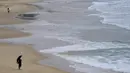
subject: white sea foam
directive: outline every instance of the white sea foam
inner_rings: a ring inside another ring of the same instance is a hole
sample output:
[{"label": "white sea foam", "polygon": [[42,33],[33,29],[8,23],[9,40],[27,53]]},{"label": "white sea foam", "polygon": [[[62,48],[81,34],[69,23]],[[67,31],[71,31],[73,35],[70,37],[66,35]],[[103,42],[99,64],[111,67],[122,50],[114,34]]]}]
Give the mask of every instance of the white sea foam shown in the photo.
[{"label": "white sea foam", "polygon": [[50,49],[40,50],[40,52],[49,53],[56,53],[63,52],[74,51],[78,51],[91,50],[103,49],[107,49],[114,48],[112,49],[117,48],[115,49],[122,48],[130,48],[130,45],[121,43],[105,42],[88,42],[86,43],[85,43],[73,45],[61,47],[58,47]]},{"label": "white sea foam", "polygon": [[[95,51],[101,49],[103,50],[108,49],[118,49],[116,50],[123,48],[121,49],[126,48],[130,48],[130,45],[128,44],[121,43],[115,42],[97,42],[83,41],[76,39],[72,42],[72,38],[71,37],[71,42],[76,45],[72,45],[66,46],[51,48],[51,49],[40,50],[40,52],[49,53],[53,54],[62,58],[75,62],[85,64],[89,64],[89,65],[102,68],[115,70],[117,71],[130,72],[129,68],[130,68],[129,64],[128,59],[124,59],[125,55],[122,55],[122,58],[120,55],[121,59],[116,61],[115,60],[115,64],[109,59],[105,58],[107,57],[98,56],[97,55],[94,57],[90,56],[70,55],[57,54],[60,53],[71,51],[73,52],[74,51],[89,51],[87,50]],[[86,73],[89,69],[89,72],[92,72],[93,73],[93,70],[88,68],[87,67],[87,71],[86,71],[86,67],[84,66],[83,68],[83,65],[78,65],[75,63],[70,67],[76,68],[76,70],[83,72],[85,72]],[[107,62],[105,63],[98,61],[101,59],[105,59]],[[106,71],[102,71],[98,69],[95,70],[98,71],[101,73],[105,72]],[[62,40],[66,40],[68,39],[64,39],[58,38]],[[79,41],[76,41],[77,40]],[[75,42],[77,43],[74,43]]]},{"label": "white sea foam", "polygon": [[[123,59],[118,61],[117,64],[109,64],[112,62],[108,60],[110,59],[106,60],[110,62],[106,63],[102,63],[98,61],[100,58],[104,58],[101,56],[95,57],[81,56],[77,56],[59,55],[58,53],[66,52],[71,51],[83,51],[92,50],[107,49],[114,48],[112,49],[126,48],[130,48],[130,46],[129,44],[114,42],[93,42],[80,39],[76,34],[81,32],[78,30],[83,30],[90,29],[92,30],[93,28],[87,27],[81,24],[86,24],[86,18],[87,14],[85,14],[85,11],[87,11],[87,4],[84,2],[76,1],[78,2],[72,3],[77,0],[68,0],[70,1],[62,0],[45,0],[44,3],[36,3],[39,5],[43,6],[43,8],[44,8],[42,12],[32,12],[35,14],[42,14],[38,17],[40,17],[38,20],[32,23],[24,25],[8,25],[0,26],[0,27],[4,27],[12,29],[21,30],[25,32],[28,32],[33,34],[32,36],[20,38],[2,39],[0,39],[0,42],[7,42],[18,43],[31,44],[35,44],[37,48],[43,49],[43,43],[45,43],[45,40],[42,38],[48,38],[56,39],[68,42],[72,44],[72,45],[65,46],[59,47],[55,47],[50,49],[40,50],[40,52],[49,53],[51,53],[66,59],[69,60],[80,63],[87,64],[99,67],[111,69],[115,69],[116,70],[130,72],[128,68],[130,68],[129,64],[125,63],[127,61]],[[88,10],[93,10],[93,9],[103,12],[100,14],[95,14],[104,18],[103,23],[111,23],[115,25],[129,29],[129,18],[126,18],[128,19],[127,22],[125,22],[123,21],[127,19],[122,20],[123,17],[118,15],[126,14],[125,15],[125,17],[129,15],[129,13],[125,12],[120,11],[122,10],[116,11],[115,10],[120,7],[119,6],[118,3],[122,3],[126,1],[127,0],[119,0],[118,2],[114,1],[106,2],[94,2],[92,6],[88,8],[90,9]],[[71,67],[77,67],[77,69],[84,71],[86,72],[85,68],[75,65]],[[98,27],[94,27],[94,29],[101,29],[100,28],[100,26],[97,28]],[[118,6],[114,6],[114,8],[112,5],[117,3]],[[121,6],[124,7],[130,7],[128,3],[127,6],[124,4],[126,6]],[[124,9],[124,11],[129,11],[129,9]],[[59,23],[60,24],[52,23],[55,22]],[[118,16],[118,19],[115,18]],[[115,9],[110,9],[113,8]]]},{"label": "white sea foam", "polygon": [[[117,71],[128,72],[129,73],[130,72],[129,68],[130,68],[129,64],[127,64],[125,60],[117,60],[119,61],[114,64],[110,62],[112,61],[109,62],[108,60],[108,63],[104,63],[99,61],[100,58],[99,57],[95,57],[81,56],[77,56],[65,55],[55,54],[58,56],[62,58],[64,58],[71,61],[79,63],[86,64],[93,66],[98,67],[109,69],[113,69]],[[82,65],[74,64],[70,67],[76,68],[78,71],[85,72],[86,73],[86,68],[85,70],[86,67]],[[100,71],[101,73],[101,70]]]},{"label": "white sea foam", "polygon": [[90,10],[96,10],[102,12],[98,14],[94,14],[104,18],[104,20],[102,22],[106,24],[110,24],[115,25],[122,28],[130,29],[130,24],[128,23],[130,23],[128,19],[130,18],[129,14],[130,16],[130,12],[129,9],[130,5],[129,5],[130,1],[128,0],[114,0],[110,1],[105,1],[97,2],[93,2],[93,5],[88,8]]}]

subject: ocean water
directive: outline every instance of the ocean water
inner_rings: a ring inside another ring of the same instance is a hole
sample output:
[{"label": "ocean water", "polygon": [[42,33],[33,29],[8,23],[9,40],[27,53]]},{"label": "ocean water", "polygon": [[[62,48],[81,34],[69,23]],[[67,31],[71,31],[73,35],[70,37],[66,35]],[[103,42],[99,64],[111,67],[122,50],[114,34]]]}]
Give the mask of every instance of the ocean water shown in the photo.
[{"label": "ocean water", "polygon": [[[35,48],[39,48],[37,50],[43,53],[47,53],[55,55],[67,60],[72,61],[72,65],[70,67],[74,68],[78,71],[85,73],[88,73],[88,69],[86,72],[86,65],[88,65],[105,69],[111,69],[117,71],[125,72],[130,73],[130,69],[129,71],[130,65],[130,40],[125,41],[121,41],[117,39],[116,38],[120,37],[120,35],[114,36],[115,38],[116,40],[111,39],[114,37],[110,37],[107,41],[103,39],[107,39],[101,36],[105,36],[104,34],[100,36],[101,38],[96,40],[96,38],[92,36],[95,40],[92,41],[87,39],[87,31],[90,31],[90,35],[91,35],[91,31],[98,32],[94,35],[98,35],[99,32],[96,30],[106,31],[106,30],[111,33],[114,33],[109,36],[114,35],[115,31],[110,29],[115,29],[115,26],[118,28],[119,26],[121,30],[126,31],[122,36],[120,39],[126,39],[124,38],[127,33],[127,35],[129,39],[128,33],[129,35],[130,23],[129,25],[130,4],[129,6],[130,1],[128,0],[44,0],[44,2],[33,3],[41,8],[42,9],[35,12],[30,12],[33,14],[39,14],[36,21],[33,20],[32,23],[26,23],[26,25],[8,25],[0,26],[1,27],[6,27],[12,29],[21,30],[24,32],[28,32],[33,34],[32,36],[20,38],[2,39],[0,39],[0,42],[5,42],[28,44],[32,44]],[[99,17],[105,18],[99,21]],[[50,44],[53,45],[52,47],[46,45]],[[52,41],[56,41],[59,40],[59,42],[54,42]],[[95,12],[95,10],[99,11],[100,12]],[[105,24],[101,24],[101,22],[103,23]],[[57,46],[53,46],[55,45],[59,45]],[[90,73],[94,73],[96,72],[92,72]],[[104,40],[99,40],[102,39]],[[59,44],[54,44],[57,43]],[[61,44],[64,43],[66,44]]]},{"label": "ocean water", "polygon": [[106,0],[99,0],[95,2],[93,2],[93,5],[89,7],[90,11],[92,9],[97,9],[95,10],[102,12],[96,15],[100,15],[98,16],[102,17],[105,19],[101,22],[106,23],[107,23],[115,25],[121,27],[121,28],[130,29],[130,23],[129,25],[130,21],[129,22],[130,14],[130,4],[129,6],[130,1],[128,0],[108,0],[110,1]]},{"label": "ocean water", "polygon": [[[70,66],[77,69],[76,70],[86,73],[87,73],[88,70],[85,67],[85,64],[87,64],[93,66],[102,68],[107,69],[111,69],[117,71],[125,72],[130,73],[130,69],[129,71],[130,65],[130,50],[129,43],[115,42],[93,42],[81,39],[80,37],[76,37],[71,35],[68,36],[70,37],[58,37],[50,36],[50,38],[57,38],[61,40],[70,42],[74,44],[74,45],[65,46],[63,47],[56,47],[48,50],[41,50],[40,52],[48,53],[52,53],[58,56],[77,63],[72,63],[74,64]],[[91,3],[93,4],[87,9],[90,10],[96,10],[100,12],[95,14],[90,14],[90,16],[93,15],[98,16],[104,18],[104,19],[100,21],[105,24],[103,25],[115,25],[118,27],[124,28],[129,31],[130,27],[130,20],[129,22],[130,14],[130,4],[129,6],[130,1],[128,0],[95,0]],[[85,8],[86,10],[84,3],[87,3],[87,0],[83,0],[81,1],[75,0],[77,1],[72,1],[72,5],[71,3],[69,4],[73,6],[70,6],[66,4],[65,7],[66,5],[69,9],[71,7],[72,9],[75,8],[74,10],[78,10],[78,11],[74,11],[77,15],[79,11],[82,15],[80,15],[79,20],[80,18],[84,18],[86,21],[85,17],[86,14],[81,11],[84,11],[85,13]],[[89,29],[83,25],[82,26],[82,22],[86,23],[88,23],[82,20],[84,19],[82,19],[77,22],[80,22],[80,27],[79,24],[73,26],[75,30],[73,31],[76,31],[80,32],[79,28],[80,29]],[[76,26],[78,26],[78,31],[76,28]],[[97,29],[101,29],[103,27],[101,27]],[[82,64],[84,64],[84,65],[79,65]],[[69,22],[68,19],[67,22]],[[77,6],[80,5],[82,6]],[[70,33],[73,34],[75,33]],[[83,5],[82,3],[83,1]],[[83,14],[84,16],[82,16]],[[71,24],[73,24],[72,22]],[[69,26],[71,26],[70,24]],[[93,27],[92,29],[94,29]],[[78,62],[79,64],[77,64]],[[71,13],[71,10],[70,11]],[[81,27],[83,28],[80,28]],[[76,33],[75,34],[76,36]]]}]

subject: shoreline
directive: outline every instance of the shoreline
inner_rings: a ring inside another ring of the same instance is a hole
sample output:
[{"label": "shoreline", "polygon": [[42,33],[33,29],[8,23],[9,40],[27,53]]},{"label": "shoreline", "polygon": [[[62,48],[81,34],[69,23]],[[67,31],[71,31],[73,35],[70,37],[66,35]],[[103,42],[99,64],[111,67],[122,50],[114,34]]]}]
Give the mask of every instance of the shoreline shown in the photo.
[{"label": "shoreline", "polygon": [[[9,3],[7,4],[3,4],[0,8],[0,25],[5,25],[18,24],[16,25],[23,23],[28,23],[29,21],[28,20],[24,20],[19,18],[17,18],[19,14],[23,14],[29,12],[35,11],[38,10],[38,7],[32,4],[26,3],[17,3],[19,4],[15,3]],[[6,8],[9,7],[10,11],[9,13],[8,13]],[[8,21],[9,22],[6,21],[7,19]]]},{"label": "shoreline", "polygon": [[[25,49],[25,51],[30,54],[30,51],[34,50],[33,51],[32,53],[31,51],[32,54],[28,56],[25,56],[26,58],[27,60],[23,59],[26,61],[28,60],[31,58],[32,59],[34,59],[29,62],[24,64],[25,65],[29,65],[27,66],[22,66],[25,67],[22,71],[22,73],[26,72],[33,73],[40,72],[45,72],[46,70],[46,73],[68,73],[66,72],[67,70],[71,72],[69,73],[79,73],[79,72],[70,68],[66,68],[70,66],[67,65],[70,65],[69,62],[64,60],[57,57],[47,55],[43,54],[43,55],[34,49],[35,48],[31,45],[27,46],[29,45],[26,46],[26,44],[24,45],[19,44],[15,45],[14,43],[14,45],[10,44],[8,46],[8,44],[5,45],[10,47],[7,47],[8,49],[12,46],[9,46],[11,45],[15,48],[14,52],[15,51],[19,53],[15,54],[15,56],[20,54],[21,50],[24,49]],[[110,69],[110,71],[107,69],[102,69],[101,67],[101,69],[103,72],[112,73],[118,73],[120,72],[112,71]],[[92,17],[92,18],[89,19],[95,18],[93,19],[97,22],[98,22],[99,26],[100,25],[100,21],[99,23],[98,21],[102,19],[103,18],[99,18],[95,17],[97,18]],[[100,72],[100,68],[91,67],[91,66],[88,65],[87,69],[88,67],[88,69],[92,68],[93,71],[93,68],[96,70],[99,69],[99,73]],[[90,38],[86,38],[89,40],[94,38],[96,37],[93,37],[93,38],[87,35],[86,36]],[[59,65],[60,66],[58,66],[54,64],[58,64],[59,62],[63,63]],[[21,26],[24,23],[24,21],[23,20],[23,22],[19,22]],[[42,62],[43,58],[44,59],[43,63],[37,63],[40,61]],[[34,58],[30,57],[33,55],[34,57],[35,55],[35,61]],[[34,62],[32,64],[34,65],[30,65],[30,62]],[[18,50],[17,49],[21,47],[24,47]],[[43,43],[46,47],[46,42],[44,43]],[[14,65],[13,61],[10,63]],[[15,68],[15,66],[12,66],[14,70]],[[107,26],[108,25],[104,25],[103,27]],[[25,22],[26,23],[28,23],[28,19],[27,22]],[[112,28],[116,28],[115,26]],[[25,37],[29,37],[27,36],[25,35]],[[17,37],[11,36],[15,38]],[[26,50],[27,48],[30,50]],[[94,39],[94,40],[95,41],[97,39]],[[94,33],[96,31],[95,29]],[[0,47],[0,48],[4,48],[2,47]],[[27,57],[29,58],[29,59],[27,59]],[[13,22],[12,25],[14,24]],[[22,37],[21,35],[20,38]],[[9,38],[11,37],[6,37]],[[101,41],[103,40],[98,40]],[[64,42],[59,42],[62,43]],[[67,44],[62,44],[65,45]],[[48,49],[48,44],[47,47]],[[24,54],[27,55],[29,54]],[[38,56],[38,59],[36,59],[37,58]],[[17,70],[16,73],[18,72]],[[22,13],[24,13],[23,11]],[[17,17],[16,19],[18,19]],[[15,24],[17,24],[16,22]],[[90,32],[92,32],[91,30]],[[89,34],[88,32],[87,34]],[[29,36],[31,36],[30,34]],[[84,39],[86,39],[85,37]],[[54,40],[53,42],[55,42]],[[50,46],[49,48],[51,48]],[[10,51],[12,51],[11,49]],[[14,57],[13,59],[15,59]],[[8,66],[7,64],[6,66]],[[26,14],[26,11],[25,12]],[[19,39],[19,36],[18,37]],[[50,41],[49,42],[50,44]],[[66,66],[63,66],[64,65]],[[39,68],[41,69],[38,69]],[[10,69],[9,70],[10,72]],[[41,70],[42,68],[42,71]]]},{"label": "shoreline", "polygon": [[[5,73],[9,72],[14,73],[34,73],[39,72],[39,73],[43,72],[50,73],[68,73],[66,72],[65,72],[54,67],[50,67],[42,65],[36,62],[38,62],[38,61],[43,59],[47,57],[45,57],[40,55],[40,53],[39,53],[33,48],[31,47],[33,46],[25,45],[16,44],[6,43],[0,43],[0,46],[1,50],[0,48],[1,56],[0,54],[2,61],[1,59],[0,66],[0,70],[1,70],[0,72],[5,72]],[[17,2],[15,2],[15,5],[7,5],[11,8],[11,12],[9,13],[10,14],[6,13],[6,11],[5,7],[2,8],[1,6],[0,11],[0,16],[3,18],[0,18],[1,19],[0,24],[4,25],[15,24],[20,24],[27,23],[28,21],[17,18],[15,18],[18,14],[22,14],[28,12],[35,11],[37,9],[34,5],[34,7],[32,6],[31,8],[30,3],[28,6],[27,4],[31,2],[38,2],[35,0],[31,1],[33,0],[24,1],[26,0],[22,1],[20,0]],[[31,36],[31,34],[30,33],[26,33],[19,31],[9,29],[5,28],[1,28],[2,33],[0,33],[0,39],[6,39],[15,38]],[[17,66],[15,62],[15,58],[16,59],[19,54],[20,56],[20,52],[23,52],[23,67],[21,71],[17,70]],[[4,3],[14,4],[14,2],[12,1],[0,1],[0,4],[6,4]],[[25,3],[25,5],[23,4],[20,3]],[[21,8],[23,9],[21,12]],[[8,21],[8,22],[6,21],[7,19]],[[6,33],[7,31],[7,35]],[[11,62],[8,62],[9,61]]]},{"label": "shoreline", "polygon": [[[92,66],[88,64],[84,64],[80,63],[75,64],[75,62],[69,61],[65,59],[58,56],[57,56],[50,54],[43,53],[43,55],[46,57],[50,57],[43,60],[41,60],[38,62],[42,65],[53,67],[57,67],[55,68],[65,71],[69,73],[90,73],[88,72],[92,73],[96,73],[94,72],[101,73],[121,73],[123,72],[113,70],[111,69],[106,69],[98,67]],[[73,66],[75,65],[81,65],[85,66],[86,71],[83,72],[78,70],[74,67]],[[58,62],[62,63],[62,65],[57,63],[60,63]],[[55,64],[54,62],[55,60]]]},{"label": "shoreline", "polygon": [[[86,35],[83,39],[92,41],[101,42],[105,42],[103,41],[108,42],[110,42],[114,40],[115,43],[117,40],[125,41],[128,40],[130,35],[127,35],[127,33],[130,32],[130,31],[128,31],[127,30],[120,27],[114,25],[110,25],[102,23],[101,20],[104,18],[97,16],[88,16],[87,20],[88,22],[88,26],[90,25],[91,28],[91,26],[95,26],[96,23],[96,26],[101,25],[102,25],[101,28],[103,30],[100,30],[100,26],[98,29],[94,29],[94,31],[92,27],[92,29],[90,28],[90,29],[88,28],[88,32],[87,30]],[[59,65],[60,66],[56,65],[54,64],[57,64],[59,61],[62,62],[62,64],[68,64],[67,68],[68,66],[69,68],[70,63],[69,65],[68,61],[66,62],[62,60],[61,61],[59,57],[57,61],[54,57],[53,59],[54,56],[46,55],[49,56],[49,59],[44,59],[46,60],[39,62],[44,65],[48,65],[50,66],[59,68],[66,71],[69,69],[66,69],[66,67]],[[95,67],[88,65],[87,68],[91,70],[90,71],[94,69],[95,71],[96,73],[96,71],[100,73],[105,73],[103,72],[110,73],[123,73],[121,72],[110,69],[106,69],[97,67]],[[93,13],[91,14],[95,13],[98,13],[98,10],[97,12],[93,11],[91,11],[87,13],[90,14],[92,13],[91,12]],[[123,40],[124,34],[125,36],[126,34],[126,38],[124,39]],[[70,72],[75,73],[77,73],[73,71],[72,72],[70,68]],[[54,60],[56,63],[53,63]],[[123,32],[127,32],[125,34]],[[107,35],[111,35],[110,37]],[[115,36],[120,35],[117,37]],[[94,24],[91,23],[95,22],[94,23]],[[104,33],[99,33],[102,32]],[[103,35],[102,37],[100,36]],[[103,37],[105,36],[106,38]],[[92,35],[91,33],[92,31]],[[91,20],[92,19],[94,20]],[[106,31],[103,31],[104,30]],[[110,34],[107,34],[108,33]],[[97,37],[99,38],[96,38]]]},{"label": "shoreline", "polygon": [[[35,5],[30,4],[26,3],[18,3],[20,4],[12,3],[8,3],[4,4],[6,3],[1,3],[1,0],[0,3],[1,4],[0,7],[0,26],[2,26],[7,25],[7,26],[10,25],[20,25],[25,23],[29,23],[29,21],[28,20],[24,20],[16,17],[20,14],[25,14],[23,13],[34,11],[38,9]],[[13,38],[22,37],[31,36],[32,34],[20,31],[21,30],[17,30],[6,28],[6,26],[5,27],[0,27],[0,39],[4,39]],[[7,13],[6,7],[8,6],[10,9],[10,13]],[[7,2],[9,1],[4,1]]]},{"label": "shoreline", "polygon": [[[68,73],[66,72],[65,72],[56,68],[46,66],[42,65],[39,64],[38,61],[44,58],[47,58],[43,56],[31,47],[32,46],[26,45],[18,45],[18,44],[16,45],[14,44],[0,43],[0,51],[1,49],[0,54],[1,59],[0,66],[0,70],[1,70],[0,72],[5,72],[18,73],[16,72],[20,73],[18,72],[23,73],[27,73],[25,72],[29,73],[27,72],[32,73],[39,72],[54,73]],[[23,65],[22,70],[18,71],[20,70],[17,70],[17,63],[16,65],[15,61],[18,55],[20,55],[21,51],[23,54]],[[9,61],[11,62],[8,62]]]},{"label": "shoreline", "polygon": [[19,31],[17,30],[18,31],[14,30],[5,28],[0,28],[0,39],[4,39],[13,38],[22,37],[31,36],[32,34],[24,32]]}]

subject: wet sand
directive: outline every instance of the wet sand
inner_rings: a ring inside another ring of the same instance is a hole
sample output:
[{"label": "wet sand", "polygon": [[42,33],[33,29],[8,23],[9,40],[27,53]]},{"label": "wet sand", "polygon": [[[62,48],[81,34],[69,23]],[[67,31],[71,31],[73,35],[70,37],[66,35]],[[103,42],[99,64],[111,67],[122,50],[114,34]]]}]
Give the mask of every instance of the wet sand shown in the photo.
[{"label": "wet sand", "polygon": [[[41,66],[38,62],[39,60],[47,58],[47,57],[42,56],[36,51],[30,46],[32,45],[25,45],[6,43],[0,43],[0,59],[1,57],[0,66],[0,72],[3,73],[45,73],[43,72],[48,73],[68,73],[66,72],[65,72],[56,68],[42,65]],[[22,14],[28,12],[35,11],[33,10],[39,9],[35,6],[27,3],[37,2],[39,0],[0,0],[0,25],[11,25],[16,24],[14,25],[18,24],[23,25],[21,24],[26,23],[30,21],[19,19],[20,18],[15,18],[20,14]],[[27,33],[16,30],[4,28],[0,28],[0,39],[16,38],[23,37],[31,36],[31,34],[29,33]],[[22,60],[23,58],[23,63],[22,70],[18,70],[17,68],[16,59],[21,53],[21,51],[23,56]],[[7,8],[9,7],[10,9],[10,13],[7,12]]]}]

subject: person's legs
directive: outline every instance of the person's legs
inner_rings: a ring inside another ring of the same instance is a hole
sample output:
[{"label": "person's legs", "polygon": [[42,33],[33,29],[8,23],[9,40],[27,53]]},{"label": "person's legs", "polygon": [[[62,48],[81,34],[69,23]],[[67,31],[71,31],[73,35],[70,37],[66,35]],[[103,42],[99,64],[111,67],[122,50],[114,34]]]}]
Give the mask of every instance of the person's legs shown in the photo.
[{"label": "person's legs", "polygon": [[22,65],[20,63],[18,66],[19,70],[20,70]]}]

